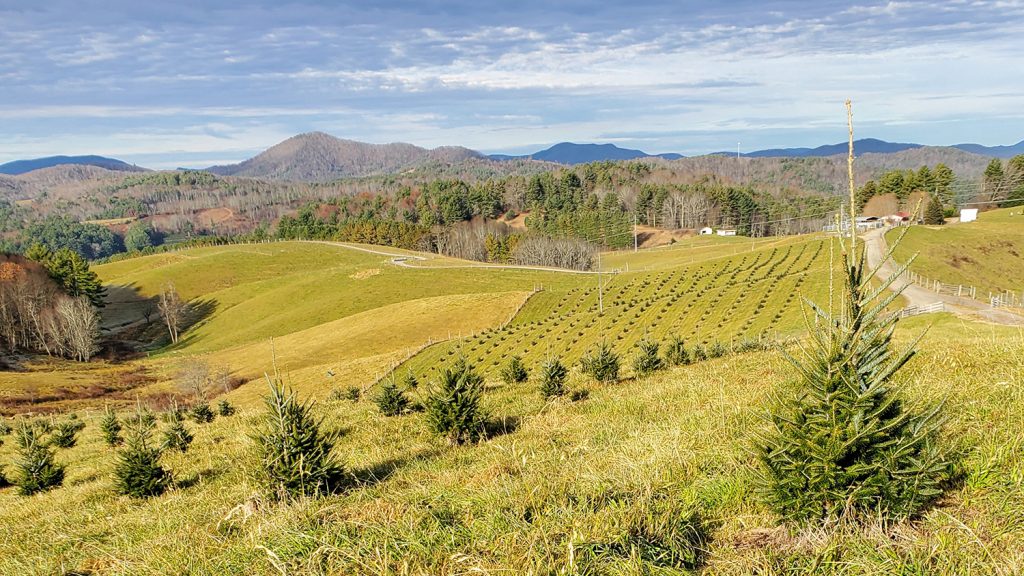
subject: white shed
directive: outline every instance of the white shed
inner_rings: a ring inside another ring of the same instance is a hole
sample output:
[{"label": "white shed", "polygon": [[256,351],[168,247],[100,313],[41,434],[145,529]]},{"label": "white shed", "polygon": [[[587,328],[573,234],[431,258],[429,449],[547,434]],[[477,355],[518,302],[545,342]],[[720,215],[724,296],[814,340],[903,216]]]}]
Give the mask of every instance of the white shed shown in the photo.
[{"label": "white shed", "polygon": [[970,209],[965,208],[960,210],[960,222],[962,223],[976,221],[978,213],[978,209],[974,208]]},{"label": "white shed", "polygon": [[712,235],[714,232],[712,228],[710,227],[704,227],[699,231],[699,235]]}]

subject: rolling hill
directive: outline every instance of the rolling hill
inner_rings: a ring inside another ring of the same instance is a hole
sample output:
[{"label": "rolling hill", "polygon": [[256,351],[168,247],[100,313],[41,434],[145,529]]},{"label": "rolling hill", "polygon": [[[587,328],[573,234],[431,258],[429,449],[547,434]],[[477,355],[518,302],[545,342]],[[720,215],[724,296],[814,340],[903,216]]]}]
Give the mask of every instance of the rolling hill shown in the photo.
[{"label": "rolling hill", "polygon": [[459,147],[445,147],[429,150],[405,143],[396,143],[380,145],[340,139],[321,132],[313,132],[292,137],[239,164],[207,168],[214,174],[283,180],[310,181],[326,181],[344,178],[397,173],[429,161],[456,163],[466,160],[481,158],[480,154],[468,149]]},{"label": "rolling hill", "polygon": [[[778,350],[750,350],[636,377],[629,366],[639,337],[683,336],[689,345],[727,343],[760,333],[797,334],[805,327],[799,297],[827,303],[832,244],[816,236],[790,239],[691,238],[664,249],[608,254],[600,301],[597,275],[483,268],[450,259],[429,260],[423,269],[398,267],[373,247],[289,242],[204,248],[132,259],[96,267],[113,290],[108,311],[138,318],[138,304],[171,279],[184,296],[214,304],[178,346],[155,348],[150,356],[116,364],[97,363],[95,375],[72,364],[47,367],[33,386],[39,396],[56,386],[107,385],[115,377],[147,381],[119,396],[78,403],[78,419],[86,424],[76,445],[57,454],[68,467],[64,486],[27,498],[0,487],[0,520],[9,536],[0,540],[0,573],[154,573],[289,574],[513,573],[744,574],[799,570],[817,574],[834,559],[860,568],[843,574],[880,574],[896,566],[923,573],[1001,573],[1018,561],[1024,535],[1019,529],[1021,438],[1012,424],[1024,416],[1024,400],[1012,384],[1024,367],[1020,331],[938,315],[902,321],[896,336],[900,346],[927,332],[899,385],[901,398],[916,404],[944,399],[943,443],[965,447],[961,482],[921,518],[897,525],[899,538],[878,530],[839,531],[797,541],[759,500],[749,444],[774,399],[788,391],[797,372]],[[154,401],[177,389],[177,369],[195,357],[230,369],[248,383],[228,393],[210,391],[239,409],[208,424],[186,423],[195,438],[187,453],[165,452],[160,461],[176,478],[169,492],[146,500],[116,496],[111,488],[115,453],[100,437],[101,405]],[[315,411],[328,429],[338,431],[336,450],[345,467],[346,485],[339,492],[279,505],[257,496],[252,476],[253,428],[263,412],[259,402],[274,366],[303,399],[318,399]],[[483,401],[490,437],[477,445],[447,446],[433,436],[421,413],[384,417],[370,400],[378,393],[373,383],[393,367],[418,374],[421,383],[406,394],[422,404],[441,368],[461,354],[487,376]],[[570,365],[569,396],[545,401],[535,382],[505,384],[496,371],[513,354],[522,354],[535,379],[540,361],[556,353]],[[582,351],[604,339],[623,354],[624,379],[614,384],[595,384],[575,364]],[[33,373],[0,373],[0,390],[8,394]],[[12,440],[0,446],[0,464],[11,470],[17,448]]]},{"label": "rolling hill", "polygon": [[37,170],[58,166],[71,165],[93,166],[113,171],[132,172],[140,172],[146,169],[115,159],[92,155],[83,156],[56,156],[26,160],[17,160],[0,165],[0,174],[15,175],[23,174]]}]

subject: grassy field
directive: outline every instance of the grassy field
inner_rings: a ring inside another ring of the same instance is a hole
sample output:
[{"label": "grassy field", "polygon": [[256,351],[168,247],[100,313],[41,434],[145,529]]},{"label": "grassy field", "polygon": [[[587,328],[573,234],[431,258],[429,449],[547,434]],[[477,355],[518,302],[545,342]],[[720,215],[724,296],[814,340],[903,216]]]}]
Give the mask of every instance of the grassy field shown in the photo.
[{"label": "grassy field", "polygon": [[[808,241],[780,247],[765,248],[739,256],[709,257],[704,263],[671,268],[655,267],[660,271],[623,273],[602,279],[602,297],[598,293],[597,278],[589,278],[589,285],[563,291],[548,289],[534,296],[509,326],[486,331],[471,338],[435,345],[397,369],[400,374],[408,371],[429,378],[462,354],[490,375],[494,375],[513,353],[533,363],[554,354],[566,361],[574,362],[603,340],[623,355],[631,355],[638,341],[645,338],[664,342],[673,334],[692,344],[728,343],[770,335],[790,335],[803,330],[799,296],[823,299],[827,292],[829,244],[822,241]],[[669,252],[660,251],[662,259],[675,260]]]},{"label": "grassy field", "polygon": [[[979,299],[986,299],[989,292],[1011,290],[1020,294],[1024,289],[1024,213],[1020,207],[981,212],[976,222],[935,227],[915,226],[907,234],[894,255],[902,263],[915,254],[919,255],[911,266],[912,270],[928,278],[950,284],[960,284],[976,287]],[[894,230],[887,233],[886,239],[893,243],[899,231]]]},{"label": "grassy field", "polygon": [[[250,408],[195,429],[197,439],[190,453],[164,458],[180,485],[162,497],[140,502],[111,495],[112,455],[99,439],[95,412],[81,414],[87,424],[79,445],[58,455],[69,466],[66,486],[28,499],[0,489],[0,574],[52,574],[75,570],[117,574],[464,574],[468,573],[567,574],[788,573],[883,574],[1015,574],[1024,567],[1024,464],[1019,430],[1024,423],[1024,394],[1017,384],[1024,373],[1024,336],[1019,331],[964,323],[949,316],[907,320],[899,335],[904,343],[935,321],[901,386],[910,402],[944,401],[949,418],[943,441],[965,448],[964,477],[924,518],[886,532],[871,529],[793,534],[780,529],[755,497],[749,443],[768,398],[795,374],[776,352],[758,352],[713,360],[614,385],[595,386],[574,373],[569,386],[591,392],[586,400],[543,403],[533,384],[506,386],[491,382],[485,400],[499,434],[478,445],[450,449],[432,438],[419,414],[386,419],[368,402],[326,401],[318,407],[330,426],[346,430],[338,448],[351,473],[350,488],[336,496],[275,506],[253,498],[255,488],[245,473],[251,442],[246,436],[256,412]],[[663,565],[671,554],[692,559],[691,569],[676,570]],[[0,448],[0,462],[11,462],[11,442]]]},{"label": "grassy field", "polygon": [[[240,410],[206,425],[187,424],[197,437],[189,453],[164,455],[177,485],[161,497],[139,501],[113,495],[113,452],[99,439],[100,398],[69,403],[87,425],[76,447],[57,452],[68,468],[64,487],[28,498],[0,488],[0,574],[753,574],[1015,574],[1024,570],[1024,443],[1018,431],[1024,426],[1024,334],[1018,329],[971,323],[943,314],[903,320],[897,335],[902,345],[927,332],[898,386],[911,404],[945,403],[942,442],[962,453],[962,477],[924,517],[892,527],[788,533],[757,497],[751,443],[772,397],[787,390],[797,374],[778,351],[732,354],[636,379],[628,367],[637,340],[681,335],[690,344],[737,341],[761,335],[798,336],[804,327],[800,296],[827,304],[831,243],[810,237],[771,242],[728,238],[698,239],[709,243],[605,256],[606,267],[631,271],[601,275],[603,298],[598,298],[598,276],[539,271],[450,268],[409,269],[391,265],[389,257],[320,244],[292,243],[198,249],[113,263],[98,269],[105,280],[147,298],[170,278],[185,296],[217,303],[178,346],[158,349],[148,358],[75,370],[73,363],[41,363],[35,370],[0,375],[0,389],[36,393],[116,382],[140,383],[121,395],[173,390],[176,369],[197,356],[250,382],[226,395]],[[348,469],[348,486],[337,495],[285,504],[262,501],[250,476],[253,427],[275,358],[284,381],[315,400],[327,426],[344,432],[336,449]],[[370,386],[389,370],[416,372],[423,384],[410,394],[422,403],[438,368],[462,354],[485,375],[490,438],[478,444],[452,448],[432,436],[420,412],[388,419],[377,411]],[[533,372],[548,354],[560,354],[572,368],[568,385],[576,400],[543,401],[534,382],[505,386],[495,372],[511,354],[521,354]],[[577,358],[603,339],[624,355],[624,381],[598,386],[580,373]],[[10,435],[0,445],[0,467],[10,476],[16,453]],[[361,400],[351,402],[331,392],[362,387]]]}]

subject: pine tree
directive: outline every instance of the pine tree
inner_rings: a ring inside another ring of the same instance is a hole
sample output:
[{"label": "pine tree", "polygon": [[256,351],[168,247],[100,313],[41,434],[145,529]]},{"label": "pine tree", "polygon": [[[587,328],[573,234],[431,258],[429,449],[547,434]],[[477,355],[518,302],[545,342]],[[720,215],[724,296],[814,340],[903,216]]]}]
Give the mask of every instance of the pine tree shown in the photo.
[{"label": "pine tree", "polygon": [[419,384],[419,382],[414,373],[413,374],[410,370],[406,375],[406,376],[403,382],[404,385],[407,390],[413,390],[417,388]]},{"label": "pine tree", "polygon": [[634,371],[637,376],[645,376],[664,368],[664,362],[659,355],[659,343],[645,339],[638,342],[638,353],[634,360],[633,365]]},{"label": "pine tree", "polygon": [[235,412],[234,406],[229,403],[226,399],[223,399],[218,402],[217,407],[217,412],[219,416],[225,417],[232,416]]},{"label": "pine tree", "polygon": [[75,446],[77,442],[77,433],[86,427],[83,422],[76,420],[67,420],[56,425],[50,439],[50,443],[59,448],[67,449]]},{"label": "pine tree", "polygon": [[665,353],[665,358],[667,362],[673,365],[685,365],[691,363],[691,358],[683,339],[673,334],[666,346]]},{"label": "pine tree", "polygon": [[15,481],[19,488],[19,493],[26,496],[51,489],[62,484],[65,472],[65,467],[55,462],[53,452],[42,438],[43,434],[40,428],[34,425],[23,422],[18,430],[18,442],[17,458],[15,465],[18,472]]},{"label": "pine tree", "polygon": [[334,455],[334,445],[338,436],[337,432],[322,432],[323,420],[314,416],[312,402],[299,403],[295,392],[267,378],[270,393],[264,400],[266,411],[252,434],[252,438],[256,445],[256,456],[258,463],[254,471],[254,476],[264,492],[273,499],[282,500],[328,493],[339,486],[344,470]]},{"label": "pine tree", "polygon": [[147,421],[141,414],[128,425],[123,446],[118,450],[114,473],[114,485],[116,493],[136,498],[146,498],[162,494],[171,483],[171,476],[159,463],[162,451],[161,447],[152,445],[152,435],[155,425],[152,421]]},{"label": "pine tree", "polygon": [[5,436],[11,433],[12,430],[10,425],[4,420],[0,417],[0,436]]},{"label": "pine tree", "polygon": [[810,329],[811,345],[802,360],[791,359],[801,375],[798,392],[772,411],[768,430],[758,441],[758,454],[762,469],[763,493],[767,503],[788,523],[801,526],[844,517],[892,520],[914,515],[941,493],[942,485],[949,476],[949,462],[936,445],[936,433],[941,423],[937,408],[920,413],[905,408],[893,384],[894,375],[915,355],[912,348],[900,353],[893,350],[892,335],[898,317],[885,314],[885,309],[898,295],[898,291],[882,296],[902,269],[876,287],[872,287],[872,274],[866,273],[863,253],[851,258],[844,253],[845,286],[841,312],[835,315],[812,304],[818,323]]},{"label": "pine tree", "polygon": [[566,368],[562,363],[560,358],[556,357],[550,358],[541,365],[540,378],[540,394],[546,399],[561,396],[566,393],[565,383],[567,378],[568,372]]},{"label": "pine tree", "polygon": [[183,453],[187,451],[194,438],[185,425],[181,413],[175,410],[169,413],[169,426],[164,432],[162,445],[164,449],[178,450]]},{"label": "pine tree", "polygon": [[11,486],[12,484],[5,474],[2,466],[0,466],[0,489],[6,488]]},{"label": "pine tree", "polygon": [[524,364],[520,356],[514,354],[510,359],[506,365],[501,371],[501,377],[503,382],[507,384],[516,384],[526,382],[529,376],[528,370]]},{"label": "pine tree", "polygon": [[612,383],[618,381],[620,365],[619,357],[606,342],[602,342],[593,353],[587,355],[580,361],[584,372],[590,375],[597,381],[603,383]]},{"label": "pine tree", "polygon": [[485,415],[480,405],[484,381],[463,358],[459,358],[451,368],[444,369],[438,383],[426,403],[426,414],[428,423],[431,429],[452,444],[459,444],[476,441],[483,436]]},{"label": "pine tree", "polygon": [[942,203],[938,196],[932,196],[926,208],[924,215],[924,224],[929,225],[942,225],[945,223],[944,214]]},{"label": "pine tree", "polygon": [[394,380],[390,378],[383,383],[379,394],[376,396],[375,401],[381,413],[386,416],[397,416],[403,413],[407,409],[409,402],[401,389],[395,384]]},{"label": "pine tree", "polygon": [[203,424],[214,421],[215,415],[210,406],[206,400],[200,400],[190,411],[190,416],[196,423]]}]

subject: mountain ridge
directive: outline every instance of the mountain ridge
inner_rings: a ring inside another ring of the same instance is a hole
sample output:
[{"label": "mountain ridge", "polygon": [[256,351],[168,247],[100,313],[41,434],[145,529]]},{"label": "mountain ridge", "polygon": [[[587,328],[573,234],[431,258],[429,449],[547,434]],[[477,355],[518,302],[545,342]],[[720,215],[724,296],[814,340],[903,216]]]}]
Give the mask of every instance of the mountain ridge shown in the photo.
[{"label": "mountain ridge", "polygon": [[0,174],[15,176],[42,169],[58,166],[72,165],[93,166],[113,171],[136,172],[146,171],[146,169],[117,159],[96,155],[67,156],[63,155],[52,156],[32,159],[16,160],[0,165]]}]

